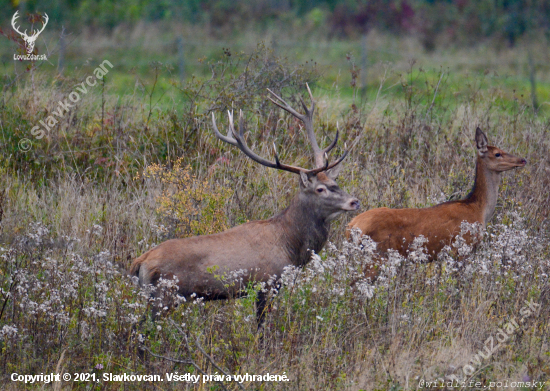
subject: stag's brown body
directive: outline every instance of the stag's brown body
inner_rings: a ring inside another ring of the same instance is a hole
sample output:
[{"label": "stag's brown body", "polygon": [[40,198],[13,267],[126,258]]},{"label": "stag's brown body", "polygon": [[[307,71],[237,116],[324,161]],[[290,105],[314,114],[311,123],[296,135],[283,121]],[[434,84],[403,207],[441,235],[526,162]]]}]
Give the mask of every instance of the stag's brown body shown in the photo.
[{"label": "stag's brown body", "polygon": [[[265,166],[299,174],[300,190],[285,210],[267,220],[250,222],[218,234],[166,241],[134,260],[129,273],[138,277],[141,285],[156,285],[160,278],[170,279],[177,276],[179,293],[187,298],[194,294],[207,300],[220,299],[239,296],[250,282],[265,282],[274,277],[280,277],[286,266],[302,266],[310,260],[312,250],[316,252],[320,251],[328,238],[331,220],[343,212],[359,209],[359,201],[340,189],[334,180],[337,173],[337,166],[347,153],[334,163],[328,165],[327,154],[336,144],[339,133],[328,147],[321,151],[316,141],[312,121],[314,106],[313,96],[308,88],[313,107],[309,108],[301,101],[306,114],[298,113],[273,92],[269,91],[276,100],[271,99],[275,104],[289,112],[303,122],[314,154],[316,169],[309,170],[280,163],[275,151],[275,162],[270,162],[257,155],[249,149],[245,142],[243,116],[241,111],[238,134],[234,129],[233,116],[229,112],[229,131],[226,137],[218,131],[213,115],[213,129],[219,139],[237,147],[253,160]],[[258,295],[257,309],[258,323],[262,323],[265,296],[261,291]]]},{"label": "stag's brown body", "polygon": [[[330,228],[330,220],[345,210],[355,210],[356,206],[351,204],[353,199],[341,190],[340,201],[337,205],[333,199],[320,199],[313,194],[315,189],[303,189],[291,202],[288,208],[267,220],[250,222],[217,234],[169,240],[143,254],[133,262],[130,273],[139,277],[141,284],[155,284],[160,277],[167,278],[178,277],[179,293],[188,297],[194,293],[207,299],[220,299],[238,295],[241,283],[231,287],[224,287],[233,272],[238,272],[243,279],[242,285],[246,286],[250,282],[265,282],[272,276],[281,276],[284,268],[289,265],[302,266],[308,262],[311,255],[310,250],[319,252],[327,240]],[[336,183],[324,173],[319,173],[315,180],[318,186],[337,187]],[[225,275],[225,279],[220,280],[220,276]]]},{"label": "stag's brown body", "polygon": [[[514,156],[496,147],[488,146],[486,137],[478,127],[476,131],[476,140],[478,151],[474,188],[464,200],[446,202],[432,207],[417,209],[398,209],[380,208],[367,211],[355,217],[348,226],[348,238],[352,229],[357,228],[361,230],[362,234],[370,236],[377,244],[377,250],[383,255],[390,249],[396,249],[401,255],[406,256],[411,244],[415,238],[421,235],[428,239],[426,246],[430,261],[442,250],[445,245],[450,245],[456,236],[460,234],[462,222],[477,223],[484,228],[491,218],[496,206],[501,173],[516,167],[523,167],[526,163],[525,159]],[[468,234],[463,236],[470,245],[478,239],[478,235]]]}]

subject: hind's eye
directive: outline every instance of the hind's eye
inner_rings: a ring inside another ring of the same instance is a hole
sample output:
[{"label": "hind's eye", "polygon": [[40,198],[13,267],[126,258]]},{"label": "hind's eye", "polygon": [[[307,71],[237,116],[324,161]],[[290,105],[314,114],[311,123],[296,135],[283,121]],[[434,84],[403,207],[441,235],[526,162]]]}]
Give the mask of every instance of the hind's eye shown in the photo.
[{"label": "hind's eye", "polygon": [[319,193],[322,193],[325,189],[322,187],[320,187],[315,190]]},{"label": "hind's eye", "polygon": [[496,152],[495,157],[501,157],[501,153],[497,153]]}]

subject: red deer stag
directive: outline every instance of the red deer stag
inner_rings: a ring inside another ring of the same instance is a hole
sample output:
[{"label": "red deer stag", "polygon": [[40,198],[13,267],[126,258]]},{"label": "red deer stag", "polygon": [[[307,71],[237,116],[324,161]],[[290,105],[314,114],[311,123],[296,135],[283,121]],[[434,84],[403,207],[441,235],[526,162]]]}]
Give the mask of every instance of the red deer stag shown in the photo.
[{"label": "red deer stag", "polygon": [[[353,211],[359,209],[359,201],[339,188],[334,179],[336,175],[336,166],[342,162],[348,151],[339,159],[329,165],[326,154],[337,144],[338,130],[333,142],[323,150],[318,147],[313,128],[313,116],[315,103],[308,85],[308,90],[312,103],[311,109],[301,100],[305,114],[300,114],[288,105],[281,97],[268,90],[275,99],[270,98],[274,103],[303,122],[313,151],[316,168],[309,170],[281,163],[275,150],[275,162],[269,161],[255,154],[245,143],[243,114],[241,110],[238,133],[234,130],[233,117],[229,112],[229,129],[226,137],[217,130],[214,114],[212,116],[214,132],[219,139],[239,148],[245,155],[264,166],[294,173],[299,175],[300,190],[286,209],[267,220],[249,222],[217,234],[169,240],[148,251],[132,262],[130,274],[138,277],[141,285],[156,285],[159,279],[177,277],[178,293],[187,298],[194,294],[207,300],[224,299],[241,295],[240,287],[228,288],[212,272],[222,275],[238,271],[243,280],[240,285],[245,287],[250,282],[267,282],[272,275],[281,276],[284,268],[289,265],[302,266],[309,262],[312,250],[318,253],[326,243],[330,227],[330,221],[345,211]],[[256,303],[258,326],[262,324],[266,297],[261,292]]]},{"label": "red deer stag", "polygon": [[[382,256],[390,249],[395,249],[403,256],[407,256],[408,249],[415,237],[422,235],[428,240],[427,246],[429,260],[433,260],[436,254],[440,252],[445,245],[450,245],[452,241],[461,231],[461,223],[465,221],[471,224],[480,223],[484,229],[494,213],[497,201],[501,173],[517,167],[522,167],[526,166],[526,160],[510,154],[496,147],[488,146],[487,136],[477,127],[475,139],[478,151],[476,165],[475,183],[473,189],[465,199],[457,201],[451,201],[430,207],[418,209],[398,209],[380,208],[367,211],[355,217],[348,225],[347,237],[350,238],[350,230],[356,228],[360,229],[362,234],[370,236],[377,244],[377,250]],[[469,234],[464,237],[470,245],[476,238]],[[373,277],[377,275],[376,267],[367,272],[368,276]]]}]

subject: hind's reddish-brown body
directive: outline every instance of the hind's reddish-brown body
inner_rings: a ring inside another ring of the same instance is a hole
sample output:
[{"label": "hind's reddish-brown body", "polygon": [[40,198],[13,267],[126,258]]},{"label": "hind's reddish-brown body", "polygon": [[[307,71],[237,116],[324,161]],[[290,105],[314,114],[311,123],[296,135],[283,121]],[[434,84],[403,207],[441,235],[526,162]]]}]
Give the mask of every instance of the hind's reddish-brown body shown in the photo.
[{"label": "hind's reddish-brown body", "polygon": [[[425,245],[428,251],[429,259],[433,259],[445,245],[450,245],[456,236],[460,234],[462,222],[478,223],[484,228],[494,213],[496,205],[500,180],[500,173],[518,167],[523,167],[526,163],[525,159],[514,156],[496,147],[488,146],[486,136],[478,128],[476,132],[476,140],[478,151],[476,166],[476,176],[473,191],[463,200],[446,202],[432,207],[417,209],[398,209],[380,208],[367,211],[355,217],[348,226],[348,239],[351,229],[359,228],[363,234],[371,237],[377,244],[377,249],[382,256],[390,249],[395,249],[405,257],[415,237],[424,236],[428,241]],[[463,236],[470,245],[477,239],[476,235],[467,234]]]},{"label": "hind's reddish-brown body", "polygon": [[377,249],[384,254],[389,249],[395,249],[405,256],[414,238],[421,235],[429,240],[425,245],[430,255],[438,254],[445,245],[450,245],[452,238],[459,234],[462,221],[473,223],[482,221],[482,211],[477,203],[465,201],[450,202],[427,208],[417,209],[399,209],[381,208],[368,211],[358,216],[350,222],[349,228],[361,228],[362,234],[370,236],[377,244]]}]

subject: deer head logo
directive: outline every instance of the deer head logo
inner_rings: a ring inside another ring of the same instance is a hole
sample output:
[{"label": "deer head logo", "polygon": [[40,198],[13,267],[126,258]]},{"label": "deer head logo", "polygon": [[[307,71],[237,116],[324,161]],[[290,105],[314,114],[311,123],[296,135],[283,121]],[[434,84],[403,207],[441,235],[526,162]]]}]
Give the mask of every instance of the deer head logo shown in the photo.
[{"label": "deer head logo", "polygon": [[32,54],[33,50],[34,50],[35,42],[39,35],[45,28],[48,22],[49,18],[47,14],[44,15],[42,22],[43,26],[39,31],[31,30],[31,36],[27,35],[27,29],[23,32],[19,31],[18,27],[16,25],[16,20],[18,17],[18,12],[17,10],[12,19],[12,26],[15,31],[21,35],[24,40],[26,44],[26,50],[28,54]]}]

